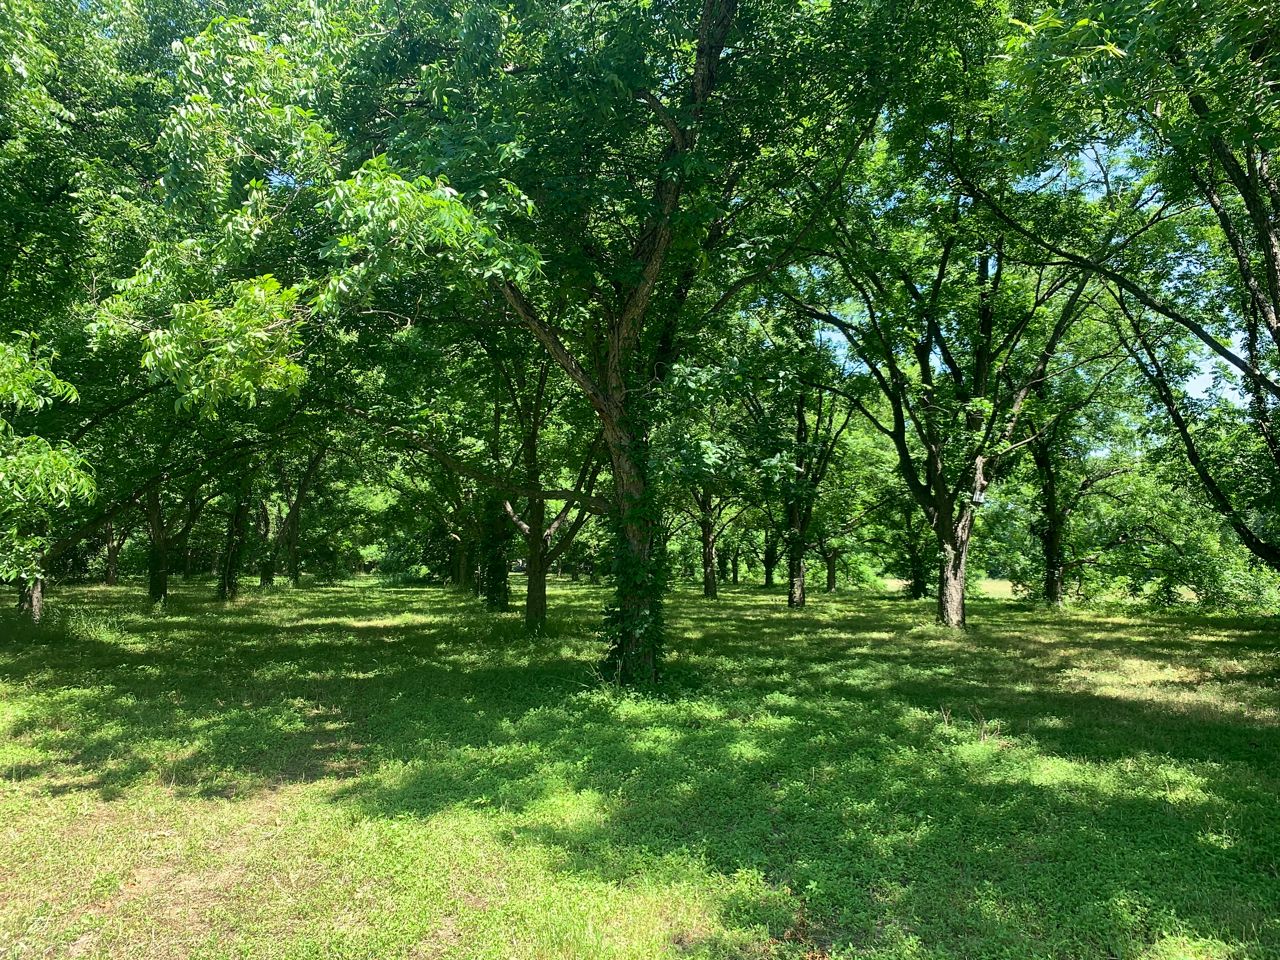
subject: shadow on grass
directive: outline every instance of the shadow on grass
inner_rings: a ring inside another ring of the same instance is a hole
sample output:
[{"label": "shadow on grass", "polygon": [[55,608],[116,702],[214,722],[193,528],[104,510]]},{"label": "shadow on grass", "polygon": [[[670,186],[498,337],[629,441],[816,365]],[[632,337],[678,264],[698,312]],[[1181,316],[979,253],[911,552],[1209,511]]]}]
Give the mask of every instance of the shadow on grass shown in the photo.
[{"label": "shadow on grass", "polygon": [[74,639],[53,629],[0,650],[0,677],[24,702],[8,734],[32,745],[41,759],[9,769],[9,778],[41,778],[51,791],[95,789],[110,797],[143,780],[157,780],[180,793],[240,795],[283,782],[323,780],[331,800],[367,817],[425,818],[462,805],[503,816],[512,842],[556,850],[562,870],[624,884],[632,876],[698,873],[724,881],[723,918],[729,928],[767,933],[777,950],[875,952],[882,955],[1126,957],[1173,938],[1238,946],[1247,956],[1280,954],[1280,791],[1273,621],[1162,616],[1139,623],[1121,618],[1049,613],[989,599],[974,602],[975,629],[962,638],[928,626],[929,604],[872,596],[823,597],[798,614],[757,589],[729,590],[714,604],[680,593],[671,606],[672,649],[665,684],[656,696],[621,695],[592,684],[599,590],[558,587],[549,636],[526,638],[517,614],[494,615],[446,591],[363,585],[255,596],[225,608],[181,592],[161,618],[110,590],[77,592]]}]

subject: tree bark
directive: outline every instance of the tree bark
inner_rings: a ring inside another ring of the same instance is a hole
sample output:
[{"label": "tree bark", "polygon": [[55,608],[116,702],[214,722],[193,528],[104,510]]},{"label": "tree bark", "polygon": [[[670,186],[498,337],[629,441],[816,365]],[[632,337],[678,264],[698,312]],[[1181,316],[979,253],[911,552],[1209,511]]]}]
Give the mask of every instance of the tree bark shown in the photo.
[{"label": "tree bark", "polygon": [[193,493],[189,493],[185,499],[185,506],[186,510],[182,526],[170,546],[171,556],[182,556],[182,574],[184,579],[190,576],[193,563],[193,551],[190,545],[190,537],[208,499],[200,496],[198,490]]},{"label": "tree bark", "polygon": [[326,443],[317,447],[312,454],[298,482],[293,501],[290,505],[283,520],[278,545],[273,546],[273,563],[278,563],[278,554],[283,551],[285,562],[285,567],[291,586],[295,588],[299,587],[301,580],[299,546],[301,515],[316,475],[326,457],[329,448]]},{"label": "tree bark", "polygon": [[731,583],[735,586],[739,585],[740,571],[740,547],[735,545],[731,559]]},{"label": "tree bark", "polygon": [[713,599],[718,597],[717,576],[717,559],[716,542],[714,522],[711,518],[704,515],[699,522],[702,568],[702,577],[704,598]]},{"label": "tree bark", "polygon": [[1050,446],[1052,438],[1046,435],[1032,445],[1032,456],[1040,486],[1041,496],[1041,514],[1034,526],[1034,530],[1040,542],[1043,566],[1042,597],[1047,604],[1056,607],[1063,603],[1066,564],[1065,549],[1065,538],[1068,509],[1062,501],[1058,487],[1058,465]]},{"label": "tree bark", "polygon": [[259,586],[265,588],[274,586],[276,577],[276,561],[274,551],[267,549],[263,553],[260,559],[259,568]]},{"label": "tree bark", "polygon": [[785,536],[787,548],[788,582],[788,607],[803,607],[805,603],[805,568],[804,559],[806,543],[807,526],[803,504],[794,500],[786,504],[787,529]]},{"label": "tree bark", "polygon": [[276,574],[276,542],[281,532],[278,523],[273,523],[270,503],[262,499],[258,506],[258,523],[257,521],[259,586],[265,588],[274,586]]},{"label": "tree bark", "polygon": [[150,601],[154,604],[166,603],[168,588],[168,555],[167,530],[158,488],[147,492],[145,507],[149,535],[148,554],[148,593]]},{"label": "tree bark", "polygon": [[647,450],[644,444],[625,437],[609,444],[618,506],[616,515],[615,604],[608,617],[609,649],[605,663],[606,674],[619,684],[654,683],[658,678],[663,630],[663,576],[657,549],[658,515],[647,481]]},{"label": "tree bark", "polygon": [[296,515],[287,523],[284,542],[286,569],[291,586],[295,588],[300,586],[301,578],[299,548],[299,520]]},{"label": "tree bark", "polygon": [[509,563],[508,550],[511,530],[500,499],[493,499],[485,501],[481,543],[480,592],[490,610],[505,612],[510,606]]},{"label": "tree bark", "polygon": [[469,540],[454,532],[451,553],[451,586],[455,589],[462,591],[470,591],[474,580],[474,570]]},{"label": "tree bark", "polygon": [[929,573],[924,551],[915,542],[909,542],[907,547],[910,578],[908,584],[909,597],[914,600],[924,599],[928,594]]},{"label": "tree bark", "polygon": [[764,587],[771,588],[775,585],[775,572],[779,561],[778,550],[778,540],[775,534],[766,534],[762,561],[764,576]]},{"label": "tree bark", "polygon": [[225,601],[232,600],[238,595],[239,583],[239,571],[249,512],[247,490],[238,496],[229,516],[223,553],[219,566],[218,599]]},{"label": "tree bark", "polygon": [[804,559],[805,550],[802,539],[794,538],[788,546],[788,606],[796,608],[805,606],[806,601],[805,586],[806,573]]},{"label": "tree bark", "polygon": [[1060,527],[1043,532],[1041,539],[1045,562],[1044,589],[1044,600],[1051,606],[1061,606],[1064,601],[1065,561]]},{"label": "tree bark", "polygon": [[940,548],[939,583],[937,605],[937,621],[944,626],[955,628],[965,628],[966,622],[965,587],[967,556],[969,541],[968,535],[962,532],[952,537],[943,538]]},{"label": "tree bark", "polygon": [[29,580],[23,580],[19,585],[17,609],[31,619],[33,623],[38,623],[42,620],[44,608],[44,596],[45,582],[43,578],[39,577]]},{"label": "tree bark", "polygon": [[548,567],[541,537],[532,537],[528,540],[536,541],[536,546],[531,543],[526,563],[527,577],[527,591],[525,607],[525,629],[532,634],[541,634],[545,629],[547,614],[547,583]]},{"label": "tree bark", "polygon": [[118,561],[119,555],[128,537],[127,530],[117,540],[117,531],[113,520],[108,520],[105,526],[105,561],[104,584],[108,586],[114,586],[118,584]]},{"label": "tree bark", "polygon": [[827,553],[824,557],[826,568],[826,593],[832,593],[836,591],[837,583],[837,568],[838,554],[834,553]]}]

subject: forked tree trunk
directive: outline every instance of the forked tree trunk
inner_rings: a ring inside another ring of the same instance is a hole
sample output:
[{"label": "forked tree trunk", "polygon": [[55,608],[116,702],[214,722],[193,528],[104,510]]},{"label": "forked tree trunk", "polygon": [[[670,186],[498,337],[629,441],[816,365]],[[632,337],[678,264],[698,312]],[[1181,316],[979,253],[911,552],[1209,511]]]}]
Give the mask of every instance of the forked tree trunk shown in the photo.
[{"label": "forked tree trunk", "polygon": [[704,598],[714,599],[718,597],[717,580],[717,556],[714,523],[710,518],[704,516],[699,522],[701,549],[701,561]]},{"label": "forked tree trunk", "polygon": [[826,567],[826,592],[831,593],[835,592],[837,585],[837,568],[838,554],[834,553],[829,553],[824,556]]},{"label": "forked tree trunk", "polygon": [[307,501],[316,475],[326,457],[329,447],[321,444],[312,454],[295,490],[293,502],[286,511],[278,544],[275,548],[277,566],[279,552],[283,549],[285,567],[291,586],[295,588],[300,587],[301,577],[299,544],[302,511]]}]

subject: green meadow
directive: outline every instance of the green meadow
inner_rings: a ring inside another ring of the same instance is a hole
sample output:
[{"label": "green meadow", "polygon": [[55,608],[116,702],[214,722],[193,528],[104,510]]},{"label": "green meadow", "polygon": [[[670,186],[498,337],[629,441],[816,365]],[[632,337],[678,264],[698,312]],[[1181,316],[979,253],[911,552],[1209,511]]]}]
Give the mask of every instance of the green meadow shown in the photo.
[{"label": "green meadow", "polygon": [[250,593],[230,606],[209,601],[207,585],[182,584],[155,616],[134,587],[58,589],[43,627],[0,620],[0,957],[387,958],[1144,958],[1280,958],[1280,664],[1274,621],[1208,616],[1050,612],[996,597],[973,601],[967,634],[932,627],[932,606],[884,593],[837,593],[790,612],[781,594],[731,587],[714,603],[681,588],[670,602],[670,655],[657,693],[617,692],[594,676],[604,645],[593,632],[605,594],[588,586],[554,585],[548,635],[529,639],[520,620],[440,588],[395,588],[362,579],[341,586]]}]

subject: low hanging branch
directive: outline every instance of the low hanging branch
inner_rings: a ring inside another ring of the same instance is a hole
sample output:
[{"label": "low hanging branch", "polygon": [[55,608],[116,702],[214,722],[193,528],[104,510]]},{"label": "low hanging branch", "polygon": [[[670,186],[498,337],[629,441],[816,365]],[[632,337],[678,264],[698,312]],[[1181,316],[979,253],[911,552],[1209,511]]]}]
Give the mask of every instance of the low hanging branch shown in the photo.
[{"label": "low hanging branch", "polygon": [[472,464],[441,448],[427,437],[419,432],[379,419],[369,412],[355,407],[345,406],[346,411],[363,419],[432,457],[448,470],[458,475],[467,477],[506,494],[544,500],[565,501],[569,503],[579,503],[592,513],[605,514],[609,509],[608,501],[590,494],[590,490],[536,487],[513,481]]},{"label": "low hanging branch", "polygon": [[1183,327],[1260,389],[1280,399],[1280,382],[1266,375],[1255,365],[1250,363],[1201,324],[1106,262],[1107,257],[1075,253],[1041,236],[1006,211],[1001,204],[980,188],[966,180],[963,174],[957,173],[957,179],[1000,220],[1016,232],[1049,253],[1073,266],[1102,278],[1143,306]]},{"label": "low hanging branch", "polygon": [[1116,291],[1115,298],[1130,327],[1132,338],[1122,336],[1122,341],[1135,362],[1155,391],[1178,435],[1189,463],[1199,479],[1214,508],[1226,521],[1249,551],[1273,569],[1280,571],[1280,545],[1265,540],[1255,532],[1218,481],[1203,457],[1169,379],[1148,339],[1120,291]]},{"label": "low hanging branch", "polygon": [[[573,540],[589,515],[596,512],[591,509],[589,501],[593,500],[592,491],[602,464],[598,454],[600,434],[593,440],[579,473],[574,490],[579,495],[574,499],[567,499],[555,518],[540,535],[544,543],[548,546],[570,515],[575,502],[580,504],[578,513],[556,546],[548,554],[547,559],[554,562]],[[509,499],[505,499],[503,508],[524,536],[532,536],[534,532],[528,523],[517,514]]]}]

